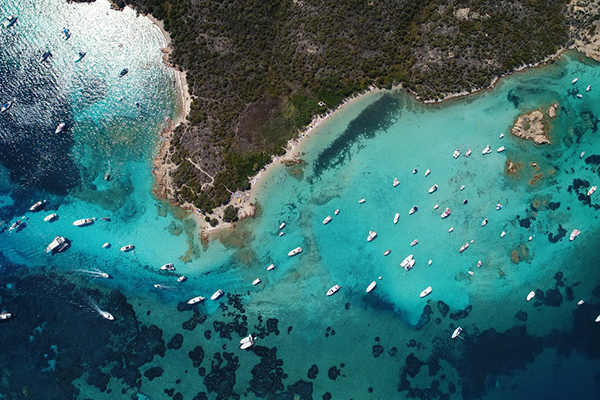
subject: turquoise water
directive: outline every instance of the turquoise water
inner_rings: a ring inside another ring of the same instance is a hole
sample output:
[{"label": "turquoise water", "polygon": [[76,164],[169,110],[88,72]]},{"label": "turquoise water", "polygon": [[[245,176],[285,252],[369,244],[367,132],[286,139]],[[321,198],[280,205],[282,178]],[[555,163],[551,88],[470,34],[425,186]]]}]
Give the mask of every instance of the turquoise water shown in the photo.
[{"label": "turquoise water", "polygon": [[[2,102],[15,97],[15,104],[0,119],[0,217],[5,228],[21,217],[27,225],[17,232],[0,232],[0,307],[14,314],[0,329],[3,343],[13,344],[0,357],[0,394],[5,398],[173,398],[183,399],[224,398],[463,398],[588,397],[597,392],[600,350],[597,343],[600,288],[596,257],[598,193],[589,198],[584,193],[600,181],[595,155],[600,154],[596,125],[600,93],[598,64],[569,53],[556,63],[503,78],[493,90],[425,107],[400,90],[371,93],[345,105],[302,142],[299,150],[304,163],[286,167],[277,162],[267,172],[255,199],[259,213],[208,243],[201,242],[195,218],[152,197],[152,159],[159,144],[159,130],[180,112],[174,73],[162,63],[163,36],[149,21],[130,10],[114,12],[106,1],[87,4],[4,0],[2,10],[20,16],[16,26],[2,30],[0,77]],[[535,146],[508,133],[518,114],[560,103],[550,134],[552,146]],[[57,234],[72,240],[70,249],[52,256],[42,252]],[[188,298],[210,295],[220,287],[226,294],[221,300],[186,306]],[[253,332],[257,337],[255,347],[242,352],[237,341]],[[418,261],[408,273],[398,265],[410,253]],[[42,212],[29,212],[29,206],[42,198],[49,204]],[[96,221],[88,227],[73,227],[74,220],[95,217]],[[37,58],[48,48],[54,56],[42,65]],[[106,322],[95,309],[108,310],[116,319]],[[175,273],[160,272],[161,264],[175,263]],[[60,121],[68,123],[61,137],[53,133]],[[64,25],[73,33],[67,42],[59,36]],[[567,238],[574,227],[583,233],[572,243]],[[463,328],[462,340],[450,338],[457,325]],[[506,174],[507,161],[519,166],[516,174]],[[324,295],[336,283],[343,287],[332,297]],[[54,223],[42,221],[52,211],[60,216]],[[305,251],[292,258],[286,254],[299,245]],[[99,270],[111,274],[112,280],[93,277]],[[134,252],[121,253],[120,246],[135,244]],[[429,285],[434,291],[424,299],[418,294]],[[88,53],[79,63],[73,63],[78,50]],[[446,206],[453,210],[447,220],[439,217]],[[379,233],[371,243],[365,239],[371,229]],[[367,295],[365,288],[375,279],[377,288]],[[480,153],[488,143],[494,151],[485,156]],[[530,303],[524,299],[532,289],[537,295]],[[321,224],[326,215],[334,217],[328,225]],[[457,147],[462,154],[457,160],[451,156]],[[465,253],[457,249],[473,240]],[[278,228],[285,221],[284,236]]]}]

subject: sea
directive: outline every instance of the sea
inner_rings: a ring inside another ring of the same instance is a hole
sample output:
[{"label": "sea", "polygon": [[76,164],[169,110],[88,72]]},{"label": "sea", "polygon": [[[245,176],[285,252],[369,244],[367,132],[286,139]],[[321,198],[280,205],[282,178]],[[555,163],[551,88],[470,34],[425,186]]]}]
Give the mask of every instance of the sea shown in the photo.
[{"label": "sea", "polygon": [[[0,398],[5,399],[496,399],[553,399],[596,398],[600,387],[600,270],[598,261],[600,193],[586,195],[592,186],[600,185],[600,65],[577,53],[567,52],[555,61],[501,78],[493,89],[427,106],[401,89],[374,91],[346,103],[301,139],[297,163],[276,159],[261,177],[251,199],[258,209],[255,216],[203,241],[199,217],[154,197],[153,160],[161,144],[161,130],[183,113],[176,71],[164,65],[162,49],[168,44],[156,25],[131,9],[114,11],[106,0],[76,5],[59,0],[0,0],[3,18],[18,16],[15,24],[0,27],[0,104],[12,104],[0,116],[0,311],[12,314],[0,323]],[[556,117],[545,117],[550,145],[538,145],[510,134],[517,116],[536,110],[545,112],[556,103]],[[58,253],[43,252],[56,236],[65,236],[70,246]],[[415,266],[407,272],[399,263],[412,254]],[[239,341],[252,334],[254,346],[241,350]],[[73,226],[74,220],[92,218],[88,226]],[[198,295],[207,299],[192,306],[186,302]],[[582,232],[575,240],[568,239],[574,228]],[[304,251],[292,257],[287,253],[299,246]],[[209,299],[219,288],[224,294],[216,300]],[[336,294],[326,295],[335,284],[341,286]],[[58,217],[49,223],[43,219],[54,212]],[[33,212],[29,208],[40,200],[43,206]],[[131,252],[119,251],[128,244],[136,246]],[[46,50],[53,54],[45,61],[39,60]],[[173,262],[174,272],[160,269]],[[419,296],[429,286],[431,294]]]}]

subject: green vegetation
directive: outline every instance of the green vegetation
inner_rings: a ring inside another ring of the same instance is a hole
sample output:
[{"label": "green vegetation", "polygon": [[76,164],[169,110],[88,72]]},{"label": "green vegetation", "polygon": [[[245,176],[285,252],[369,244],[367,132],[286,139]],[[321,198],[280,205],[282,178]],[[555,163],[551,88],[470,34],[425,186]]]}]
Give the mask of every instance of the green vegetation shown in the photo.
[{"label": "green vegetation", "polygon": [[345,98],[363,91],[371,86],[389,87],[393,84],[402,84],[426,100],[440,99],[446,94],[489,85],[493,77],[510,71],[518,66],[539,61],[568,43],[567,0],[368,0],[125,0],[143,13],[150,13],[163,21],[173,40],[172,62],[187,71],[187,81],[194,99],[187,125],[178,129],[171,145],[171,162],[177,166],[173,176],[176,201],[190,201],[205,212],[227,201],[233,191],[248,189],[248,178],[260,170],[273,154],[281,154],[286,143],[317,114],[337,106]]}]

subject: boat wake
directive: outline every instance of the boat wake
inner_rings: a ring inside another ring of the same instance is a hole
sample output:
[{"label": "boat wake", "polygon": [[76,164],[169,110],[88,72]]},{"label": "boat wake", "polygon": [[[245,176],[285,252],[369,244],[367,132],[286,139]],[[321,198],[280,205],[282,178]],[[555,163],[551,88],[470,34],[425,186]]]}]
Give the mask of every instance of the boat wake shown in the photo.
[{"label": "boat wake", "polygon": [[96,269],[88,270],[83,269],[77,270],[72,270],[71,272],[77,273],[89,276],[93,278],[110,278],[112,277],[108,274],[100,270],[95,268]]},{"label": "boat wake", "polygon": [[98,304],[94,299],[89,296],[86,296],[88,302],[92,309],[98,313],[98,314],[104,318],[109,320],[113,320],[115,318],[109,313],[101,309],[100,308]]}]

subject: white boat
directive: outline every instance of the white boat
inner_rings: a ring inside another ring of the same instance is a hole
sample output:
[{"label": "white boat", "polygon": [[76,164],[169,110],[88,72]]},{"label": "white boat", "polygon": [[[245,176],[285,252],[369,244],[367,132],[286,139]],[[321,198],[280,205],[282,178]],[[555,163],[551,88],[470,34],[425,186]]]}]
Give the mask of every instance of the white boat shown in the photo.
[{"label": "white boat", "polygon": [[478,259],[477,268],[480,268],[482,266],[482,262],[483,261],[479,260]]},{"label": "white boat", "polygon": [[336,215],[338,215],[340,211],[339,209],[336,209],[334,213]]},{"label": "white boat", "polygon": [[431,264],[432,266],[432,262],[431,258],[428,262],[429,267]]},{"label": "white boat", "polygon": [[108,242],[107,242],[103,244],[102,247],[103,248],[110,248],[111,246],[112,245]]},{"label": "white boat", "polygon": [[579,230],[575,229],[571,232],[570,237],[570,241],[573,241],[581,232]]},{"label": "white boat", "polygon": [[246,338],[242,339],[242,341],[240,341],[241,345],[240,344],[240,349],[244,350],[253,346],[255,342],[254,343],[254,339],[251,334]]},{"label": "white boat", "polygon": [[332,217],[328,215],[323,221],[324,226],[325,225],[329,223],[332,219]]},{"label": "white boat", "polygon": [[439,208],[439,204],[435,204],[433,208],[435,210],[437,210]]},{"label": "white boat", "polygon": [[59,246],[63,245],[64,244],[66,240],[64,237],[60,236],[56,236],[50,244],[46,247],[45,252],[46,253],[50,253],[56,251],[58,251]]},{"label": "white boat", "polygon": [[279,227],[280,230],[284,228],[286,225],[286,223],[284,222],[282,222]]},{"label": "white boat", "polygon": [[385,256],[389,255],[391,252],[391,250],[387,249],[389,250],[387,250],[382,254]]},{"label": "white boat", "polygon": [[489,222],[487,218],[483,220],[481,226],[482,224],[482,228],[483,227]]},{"label": "white boat", "polygon": [[456,338],[457,337],[462,333],[463,329],[460,327],[459,327],[455,329],[452,335],[452,339]]},{"label": "white boat", "polygon": [[108,320],[114,320],[114,316],[106,311],[100,311],[101,316]]},{"label": "white boat", "polygon": [[406,271],[410,271],[414,266],[416,262],[416,261],[413,257],[404,268]]},{"label": "white boat", "polygon": [[418,211],[418,207],[416,206],[417,205],[413,206],[409,212],[409,215],[411,215],[417,211]]},{"label": "white boat", "polygon": [[431,172],[430,168],[429,170],[428,168],[425,172],[425,176],[428,176]]},{"label": "white boat", "polygon": [[177,280],[177,282],[183,282],[187,281],[188,278],[185,276],[180,276]]},{"label": "white boat", "polygon": [[400,182],[399,182],[398,178],[394,178],[393,183],[393,187],[394,187],[398,186]]},{"label": "white boat", "polygon": [[449,233],[453,232],[454,228],[452,227],[450,227],[448,231]]},{"label": "white boat", "polygon": [[505,151],[506,147],[505,149],[505,146],[502,146],[498,148],[497,151],[499,153]]},{"label": "white boat", "polygon": [[400,265],[403,269],[404,268],[409,265],[411,260],[413,260],[413,254],[412,254],[408,256],[400,263]]},{"label": "white boat", "polygon": [[474,275],[474,272],[472,271],[468,271],[468,274],[472,276]]},{"label": "white boat", "polygon": [[50,222],[56,219],[59,216],[55,213],[51,213],[53,214],[50,214],[45,217],[44,216],[44,221],[49,222]]},{"label": "white boat", "polygon": [[4,311],[0,313],[0,320],[6,320],[10,318],[11,318],[12,314],[8,312]]},{"label": "white boat", "polygon": [[16,230],[20,227],[23,222],[22,220],[17,220],[9,227],[9,231]]},{"label": "white boat", "polygon": [[5,103],[4,103],[0,109],[0,113],[3,113],[9,110],[11,107],[13,103],[13,101],[9,101]]},{"label": "white boat", "polygon": [[465,157],[467,157],[467,158],[471,155],[472,151],[471,149],[468,149],[466,153],[465,152]]},{"label": "white boat", "polygon": [[469,243],[468,242],[466,243],[462,246],[461,247],[459,250],[459,253],[461,253],[466,250],[469,246]]},{"label": "white boat", "polygon": [[410,245],[411,247],[416,245],[417,243],[418,245],[418,240],[416,239],[412,241]]},{"label": "white boat", "polygon": [[428,295],[432,292],[432,287],[430,286],[428,287],[420,293],[420,297],[422,298],[427,296]]},{"label": "white boat", "polygon": [[255,286],[259,284],[260,282],[261,284],[261,282],[260,278],[256,278],[252,283],[253,286]]},{"label": "white boat", "polygon": [[504,133],[501,133],[499,136],[499,139],[505,138],[503,137],[505,136]]},{"label": "white boat", "polygon": [[240,340],[240,344],[248,343],[249,342],[254,341],[254,336],[253,338],[252,334],[247,337],[245,337]]},{"label": "white boat", "polygon": [[187,301],[187,304],[191,305],[196,304],[205,300],[205,298],[201,296],[197,296]]},{"label": "white boat", "polygon": [[86,53],[87,52],[79,52],[77,56],[74,58],[74,62],[77,63],[82,60],[85,57]]},{"label": "white boat", "polygon": [[43,201],[39,201],[32,205],[29,209],[31,211],[35,211],[39,210],[44,207],[42,206],[45,204],[46,200]]},{"label": "white boat", "polygon": [[595,322],[600,322],[600,315],[598,315],[598,316],[595,320]]},{"label": "white boat", "polygon": [[400,214],[398,213],[396,213],[394,217],[394,224],[398,224],[397,223],[399,219]]},{"label": "white boat", "polygon": [[417,168],[413,169],[412,173],[415,174],[418,172]]},{"label": "white boat", "polygon": [[536,292],[532,291],[527,295],[527,301],[529,301],[535,297],[535,293]]},{"label": "white boat", "polygon": [[363,198],[359,200],[359,204],[361,204],[365,203],[366,199],[365,201],[365,198]]},{"label": "white boat", "polygon": [[581,300],[577,303],[578,305],[579,306],[583,305],[585,301],[583,299]]},{"label": "white boat", "polygon": [[482,152],[483,156],[484,155],[490,154],[492,150],[490,146],[488,144]]},{"label": "white boat", "polygon": [[65,123],[60,123],[57,127],[55,131],[55,134],[57,134],[63,131],[63,130],[66,125]]},{"label": "white boat", "polygon": [[590,85],[586,87],[586,92],[589,92],[591,89],[591,85]]},{"label": "white boat", "polygon": [[577,94],[576,97],[580,99],[583,97],[582,94]]},{"label": "white boat", "polygon": [[282,231],[279,233],[279,235],[280,237],[284,235],[286,233]]},{"label": "white boat", "polygon": [[533,238],[533,236],[529,236],[528,241],[531,241]]},{"label": "white boat", "polygon": [[168,263],[163,265],[160,267],[161,270],[174,271],[175,269],[174,265],[172,263]]},{"label": "white boat", "polygon": [[592,186],[587,193],[587,196],[590,196],[596,191],[597,187],[598,186]]},{"label": "white boat", "polygon": [[341,287],[340,285],[335,285],[327,291],[327,296],[330,296],[338,292]]},{"label": "white boat", "polygon": [[274,264],[270,264],[267,268],[268,271],[270,271],[274,269],[275,267],[275,265]]},{"label": "white boat", "polygon": [[302,252],[304,250],[300,247],[298,247],[288,252],[288,256],[294,256]]},{"label": "white boat", "polygon": [[435,192],[436,190],[437,192],[438,187],[438,186],[439,185],[435,184],[429,189],[429,193],[431,194]]},{"label": "white boat", "polygon": [[374,231],[369,231],[369,236],[368,234],[367,241],[369,242],[373,240],[377,235],[377,232],[373,230]]},{"label": "white boat", "polygon": [[448,217],[451,213],[451,210],[448,206],[445,211],[441,214],[441,218],[444,219]]},{"label": "white boat", "polygon": [[368,293],[370,292],[376,287],[377,283],[376,281],[372,281],[368,286],[366,289],[367,294]]},{"label": "white boat", "polygon": [[460,187],[460,191],[463,191],[465,189],[465,185],[463,185]]},{"label": "white boat", "polygon": [[506,232],[504,231],[503,230],[500,236],[502,239],[506,234]]},{"label": "white boat", "polygon": [[572,84],[575,84],[578,80],[578,78],[574,78],[572,81]]},{"label": "white boat", "polygon": [[458,151],[458,147],[453,153],[453,157],[456,159],[459,158],[460,154],[459,149]]},{"label": "white boat", "polygon": [[82,219],[74,221],[73,224],[74,226],[83,227],[91,224],[94,222],[93,219],[89,218],[85,218],[87,219]]},{"label": "white boat", "polygon": [[497,203],[496,208],[496,210],[501,210],[502,208],[502,207],[501,203]]},{"label": "white boat", "polygon": [[161,286],[163,285],[158,284],[154,284],[153,287],[157,289],[162,289],[166,287]]},{"label": "white boat", "polygon": [[124,252],[128,252],[134,250],[135,248],[135,246],[131,244],[124,246],[120,248],[120,251]]},{"label": "white boat", "polygon": [[219,289],[211,296],[211,300],[215,300],[219,298],[224,294],[223,290]]}]

